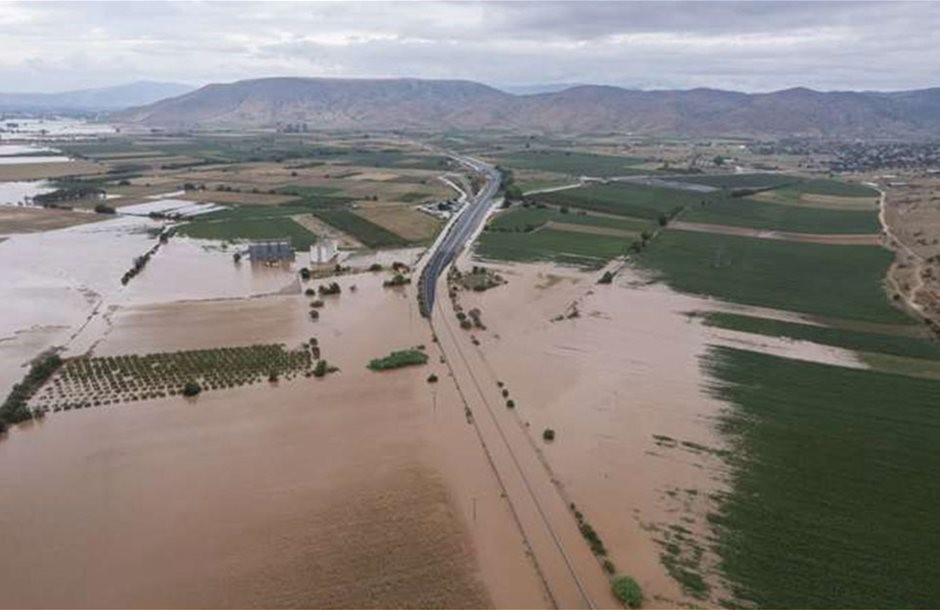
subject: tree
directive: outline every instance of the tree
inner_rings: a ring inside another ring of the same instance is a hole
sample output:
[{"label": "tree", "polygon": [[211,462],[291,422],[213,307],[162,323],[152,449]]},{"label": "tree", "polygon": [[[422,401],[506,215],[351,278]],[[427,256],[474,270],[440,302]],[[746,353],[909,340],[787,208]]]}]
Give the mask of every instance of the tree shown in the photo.
[{"label": "tree", "polygon": [[320,378],[324,377],[328,371],[328,366],[326,360],[320,359],[322,360],[318,360],[313,372],[314,376]]},{"label": "tree", "polygon": [[553,441],[555,438],[555,432],[552,428],[548,428],[543,431],[543,439],[546,441]]},{"label": "tree", "polygon": [[310,279],[311,275],[310,269],[306,267],[302,267],[299,272],[301,277],[304,281],[306,281]]},{"label": "tree", "polygon": [[626,606],[633,609],[640,608],[643,601],[643,596],[642,591],[638,583],[631,577],[627,575],[620,575],[612,581],[612,589],[615,596]]},{"label": "tree", "polygon": [[201,385],[194,381],[188,381],[184,386],[182,390],[182,395],[188,397],[193,397],[199,394],[202,390]]}]

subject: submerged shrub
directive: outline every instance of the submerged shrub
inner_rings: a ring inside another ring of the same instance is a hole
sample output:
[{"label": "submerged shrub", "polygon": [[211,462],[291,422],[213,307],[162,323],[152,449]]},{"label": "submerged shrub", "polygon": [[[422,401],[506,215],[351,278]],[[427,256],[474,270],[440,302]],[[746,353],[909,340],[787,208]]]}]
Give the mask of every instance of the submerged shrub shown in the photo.
[{"label": "submerged shrub", "polygon": [[620,575],[612,581],[612,589],[614,594],[621,603],[630,608],[636,609],[641,607],[643,600],[643,596],[642,591],[638,583],[631,577],[627,575]]},{"label": "submerged shrub", "polygon": [[182,390],[182,395],[189,397],[192,397],[197,395],[202,391],[202,387],[198,383],[194,381],[188,381],[184,386]]}]

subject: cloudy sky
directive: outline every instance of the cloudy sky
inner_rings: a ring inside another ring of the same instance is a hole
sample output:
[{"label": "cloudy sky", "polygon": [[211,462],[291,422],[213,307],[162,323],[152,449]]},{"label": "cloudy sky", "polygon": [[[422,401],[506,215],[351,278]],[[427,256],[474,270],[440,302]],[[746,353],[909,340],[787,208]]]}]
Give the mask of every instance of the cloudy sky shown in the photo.
[{"label": "cloudy sky", "polygon": [[821,89],[898,89],[940,86],[940,3],[764,2],[625,2],[339,3],[107,2],[0,2],[0,91],[53,91],[109,85],[141,79],[184,82],[195,85],[263,76],[311,76],[464,78],[500,86],[557,83],[598,83],[640,88],[687,88],[703,86],[759,92],[801,85]]}]

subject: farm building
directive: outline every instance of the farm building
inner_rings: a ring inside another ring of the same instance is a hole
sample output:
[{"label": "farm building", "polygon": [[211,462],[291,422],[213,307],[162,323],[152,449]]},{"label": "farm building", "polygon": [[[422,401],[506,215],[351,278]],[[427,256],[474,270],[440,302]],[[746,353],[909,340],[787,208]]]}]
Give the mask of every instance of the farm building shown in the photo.
[{"label": "farm building", "polygon": [[248,252],[252,261],[266,262],[275,261],[293,260],[294,254],[290,239],[277,239],[273,240],[255,241],[250,243],[248,247]]},{"label": "farm building", "polygon": [[310,260],[312,264],[323,264],[330,263],[338,255],[337,243],[333,240],[325,238],[318,240],[315,244],[310,247]]}]

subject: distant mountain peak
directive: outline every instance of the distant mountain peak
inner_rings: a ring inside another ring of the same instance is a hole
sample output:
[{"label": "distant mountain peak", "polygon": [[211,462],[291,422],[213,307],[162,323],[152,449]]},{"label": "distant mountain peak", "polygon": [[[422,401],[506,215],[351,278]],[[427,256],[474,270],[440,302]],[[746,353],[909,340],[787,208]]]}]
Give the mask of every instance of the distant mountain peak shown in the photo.
[{"label": "distant mountain peak", "polygon": [[893,137],[940,135],[940,89],[888,93],[872,92],[821,92],[801,86],[769,93],[752,94],[701,87],[689,90],[633,90],[607,85],[578,85],[537,93],[515,94],[472,81],[456,80],[270,77],[207,86],[178,97],[116,113],[115,121],[166,127],[271,127],[285,123],[305,122],[311,129],[438,130],[521,129],[568,133],[620,132],[644,134],[689,135]]},{"label": "distant mountain peak", "polygon": [[76,90],[54,93],[0,93],[0,109],[7,110],[46,111],[112,111],[151,103],[190,92],[196,88],[184,84],[142,80],[100,88]]}]

